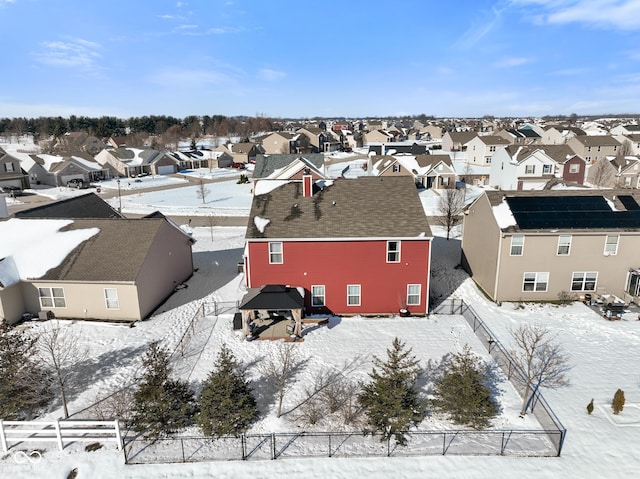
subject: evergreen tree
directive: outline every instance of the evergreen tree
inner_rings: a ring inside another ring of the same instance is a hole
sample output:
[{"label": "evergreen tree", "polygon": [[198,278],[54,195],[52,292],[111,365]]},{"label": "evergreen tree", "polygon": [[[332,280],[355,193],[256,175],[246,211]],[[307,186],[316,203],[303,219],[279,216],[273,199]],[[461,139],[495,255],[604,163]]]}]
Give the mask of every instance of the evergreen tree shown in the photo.
[{"label": "evergreen tree", "polygon": [[0,419],[9,420],[19,420],[30,419],[43,407],[48,403],[51,398],[46,372],[34,358],[36,338],[30,338],[23,332],[11,328],[6,322],[0,321]]},{"label": "evergreen tree", "polygon": [[625,402],[624,390],[619,389],[615,392],[612,403],[613,414],[617,415],[621,412],[622,412]]},{"label": "evergreen tree", "polygon": [[442,376],[437,379],[435,386],[433,403],[435,408],[449,417],[455,424],[466,425],[477,429],[481,429],[488,426],[490,419],[497,415],[498,407],[491,395],[491,391],[486,384],[488,379],[483,370],[483,364],[471,351],[466,345],[462,352],[452,356],[451,360],[446,364]]},{"label": "evergreen tree", "polygon": [[393,437],[398,445],[407,445],[407,431],[421,422],[424,416],[424,405],[418,394],[416,382],[421,370],[418,364],[418,360],[411,354],[411,348],[406,349],[404,344],[396,337],[393,341],[391,349],[387,349],[387,358],[386,363],[374,356],[374,367],[369,375],[371,379],[370,383],[364,385],[361,393],[358,398],[367,415],[367,423],[373,430],[382,433],[382,441],[389,440]]},{"label": "evergreen tree", "polygon": [[172,433],[184,427],[191,425],[193,417],[197,411],[194,395],[186,382],[170,378],[171,371],[168,352],[156,343],[152,343],[143,360],[143,364],[145,371],[134,394],[133,426],[136,431],[143,432],[146,437],[157,438],[163,435]]},{"label": "evergreen tree", "polygon": [[219,437],[226,435],[236,435],[245,431],[258,415],[257,405],[251,389],[239,364],[230,350],[223,344],[213,369],[205,380],[199,400],[199,412],[196,417],[196,421],[205,435]]},{"label": "evergreen tree", "polygon": [[586,408],[589,415],[591,415],[594,409],[594,402],[593,404],[594,399],[592,397],[592,399],[589,404],[588,404]]}]

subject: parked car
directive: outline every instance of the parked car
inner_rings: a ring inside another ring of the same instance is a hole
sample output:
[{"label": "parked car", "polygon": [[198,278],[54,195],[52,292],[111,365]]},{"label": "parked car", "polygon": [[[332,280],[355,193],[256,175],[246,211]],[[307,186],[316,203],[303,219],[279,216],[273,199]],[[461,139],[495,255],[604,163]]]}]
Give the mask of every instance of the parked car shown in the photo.
[{"label": "parked car", "polygon": [[87,185],[82,179],[79,179],[75,178],[77,179],[72,179],[67,182],[66,186],[70,188],[75,188],[82,189],[88,187],[88,183]]},{"label": "parked car", "polygon": [[231,164],[232,169],[233,168],[240,169],[245,169],[245,164],[240,162],[235,162]]},{"label": "parked car", "polygon": [[0,193],[5,193],[12,197],[20,196],[23,194],[23,190],[19,187],[15,186],[2,186],[4,187],[0,187]]}]

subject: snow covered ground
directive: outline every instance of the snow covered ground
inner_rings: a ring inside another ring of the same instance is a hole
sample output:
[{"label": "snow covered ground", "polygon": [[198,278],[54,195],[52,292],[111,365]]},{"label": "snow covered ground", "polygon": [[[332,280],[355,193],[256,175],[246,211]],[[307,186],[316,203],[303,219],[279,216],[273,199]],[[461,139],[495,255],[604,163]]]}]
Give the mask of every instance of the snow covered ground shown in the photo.
[{"label": "snow covered ground", "polygon": [[[79,477],[106,478],[116,477],[133,478],[163,477],[182,478],[217,477],[245,477],[268,478],[285,476],[313,478],[369,476],[373,478],[402,477],[510,478],[515,476],[600,478],[605,477],[634,477],[640,469],[640,457],[634,452],[640,438],[640,377],[636,365],[640,342],[640,322],[633,313],[624,314],[622,321],[608,322],[582,303],[565,306],[504,303],[500,306],[488,301],[457,266],[459,261],[460,232],[447,242],[441,229],[433,226],[435,236],[432,259],[432,295],[439,298],[461,298],[470,303],[503,343],[510,344],[509,329],[525,322],[538,322],[551,328],[570,357],[573,367],[569,374],[572,383],[563,389],[542,391],[568,432],[561,458],[539,458],[455,456],[294,459],[260,461],[128,466],[111,443],[98,452],[84,453],[84,444],[69,445],[62,453],[50,446],[39,463],[21,463],[13,454],[16,450],[30,450],[25,443],[0,456],[0,476],[13,478],[66,477],[71,468],[78,468]],[[62,327],[80,331],[83,343],[91,349],[91,356],[79,369],[89,387],[73,390],[69,407],[72,414],[85,410],[100,393],[129,383],[140,369],[140,356],[152,340],[173,349],[202,301],[235,301],[243,295],[242,279],[235,267],[242,254],[244,228],[195,228],[194,263],[198,269],[185,288],[175,293],[157,312],[153,318],[129,328],[115,324],[61,321]],[[354,374],[354,379],[364,379],[371,365],[371,354],[382,356],[395,335],[406,341],[423,361],[459,349],[468,342],[478,353],[483,351],[463,321],[456,317],[376,319],[350,318],[334,319],[328,327],[309,330],[298,350],[309,362],[285,400],[285,411],[299,403],[305,383],[319,367],[339,367],[348,357],[363,356],[363,365]],[[190,359],[176,362],[176,369],[196,386],[206,374],[222,341],[228,344],[241,361],[252,363],[272,352],[277,342],[244,342],[230,327],[230,314],[207,317],[200,325],[203,333],[197,338],[206,346]],[[518,419],[519,400],[509,383],[500,382],[502,413],[495,426],[519,429],[533,426],[534,418]],[[272,401],[261,401],[262,419],[253,427],[256,432],[281,431],[292,428],[293,413],[275,419]],[[617,388],[624,389],[627,403],[619,416],[612,415],[610,403]],[[179,200],[169,192],[165,192],[164,208]],[[587,416],[586,405],[593,397],[596,411]],[[45,418],[60,417],[60,409],[53,409]],[[196,193],[186,208],[197,208]],[[38,329],[46,324],[37,322],[23,326]],[[259,378],[254,366],[248,374],[254,380]],[[442,427],[431,417],[426,425]]]}]

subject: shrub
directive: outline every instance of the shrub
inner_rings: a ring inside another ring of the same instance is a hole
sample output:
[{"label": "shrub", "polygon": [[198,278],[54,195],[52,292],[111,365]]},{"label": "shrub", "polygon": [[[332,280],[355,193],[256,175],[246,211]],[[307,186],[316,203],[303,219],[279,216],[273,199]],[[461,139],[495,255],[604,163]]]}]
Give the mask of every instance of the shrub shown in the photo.
[{"label": "shrub", "polygon": [[625,402],[624,390],[618,389],[614,395],[612,402],[613,415],[614,414],[616,415],[622,412]]},{"label": "shrub", "polygon": [[589,415],[591,415],[594,409],[593,398],[589,403],[586,408]]}]

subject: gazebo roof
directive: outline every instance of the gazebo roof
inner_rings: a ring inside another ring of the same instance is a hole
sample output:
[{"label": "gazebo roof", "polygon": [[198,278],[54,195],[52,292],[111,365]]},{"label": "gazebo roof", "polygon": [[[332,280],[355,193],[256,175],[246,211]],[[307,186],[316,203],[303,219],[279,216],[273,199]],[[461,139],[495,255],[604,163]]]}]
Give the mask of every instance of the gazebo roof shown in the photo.
[{"label": "gazebo roof", "polygon": [[282,285],[264,285],[259,288],[250,288],[243,298],[239,307],[240,310],[256,310],[260,309],[267,310],[289,310],[302,309],[304,305],[304,299],[298,289],[294,287]]}]

